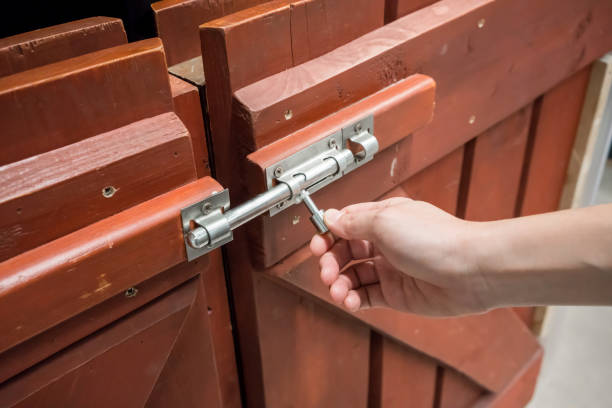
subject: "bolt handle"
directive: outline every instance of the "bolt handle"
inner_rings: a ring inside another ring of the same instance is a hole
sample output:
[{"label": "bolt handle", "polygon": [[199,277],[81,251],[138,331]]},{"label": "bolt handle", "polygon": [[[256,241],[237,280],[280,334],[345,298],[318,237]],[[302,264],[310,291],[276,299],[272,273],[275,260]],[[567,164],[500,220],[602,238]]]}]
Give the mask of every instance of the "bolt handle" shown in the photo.
[{"label": "bolt handle", "polygon": [[300,196],[305,205],[308,209],[312,215],[311,215],[310,219],[313,224],[316,228],[320,234],[324,234],[330,231],[329,230],[325,223],[324,218],[324,211],[317,208],[316,204],[314,203],[307,190],[301,190]]}]

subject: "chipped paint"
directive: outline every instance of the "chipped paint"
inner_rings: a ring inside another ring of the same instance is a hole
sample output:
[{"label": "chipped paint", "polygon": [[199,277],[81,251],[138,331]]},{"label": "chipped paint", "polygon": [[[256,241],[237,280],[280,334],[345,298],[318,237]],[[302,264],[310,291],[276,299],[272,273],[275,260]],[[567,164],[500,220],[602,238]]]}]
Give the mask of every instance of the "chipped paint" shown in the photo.
[{"label": "chipped paint", "polygon": [[394,177],[395,172],[398,160],[397,157],[395,157],[392,162],[390,168],[390,177]]}]

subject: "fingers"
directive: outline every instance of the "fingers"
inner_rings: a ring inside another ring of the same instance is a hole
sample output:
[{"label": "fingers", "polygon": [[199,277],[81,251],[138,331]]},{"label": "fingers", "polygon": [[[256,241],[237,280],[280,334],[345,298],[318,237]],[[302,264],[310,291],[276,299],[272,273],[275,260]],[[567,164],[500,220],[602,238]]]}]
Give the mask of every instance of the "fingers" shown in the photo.
[{"label": "fingers", "polygon": [[361,308],[377,306],[381,306],[385,304],[384,300],[374,265],[373,261],[368,261],[356,265],[350,268],[342,274],[337,277],[330,287],[330,294],[335,303],[342,304],[350,310],[357,310]]},{"label": "fingers", "polygon": [[337,279],[341,271],[350,261],[371,258],[373,255],[373,248],[370,242],[359,240],[351,241],[341,240],[332,245],[330,250],[322,255],[319,261],[322,281],[327,285],[332,285]]},{"label": "fingers", "polygon": [[346,308],[353,312],[370,308],[388,306],[384,298],[380,284],[374,284],[372,285],[363,286],[355,290],[349,291],[343,303]]},{"label": "fingers", "polygon": [[396,198],[377,202],[370,202],[357,204],[346,207],[340,211],[333,209],[327,210],[324,215],[325,222],[332,233],[339,237],[350,240],[355,239],[361,239],[372,240],[375,223],[374,221],[380,210],[406,200]]}]

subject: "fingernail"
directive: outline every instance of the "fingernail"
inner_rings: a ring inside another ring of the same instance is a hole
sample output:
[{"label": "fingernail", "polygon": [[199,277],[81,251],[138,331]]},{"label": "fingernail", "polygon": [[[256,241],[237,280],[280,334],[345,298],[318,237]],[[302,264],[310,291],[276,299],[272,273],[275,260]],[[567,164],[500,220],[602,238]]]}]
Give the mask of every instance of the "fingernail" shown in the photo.
[{"label": "fingernail", "polygon": [[325,211],[324,218],[325,222],[333,224],[337,221],[341,214],[341,212],[335,209],[327,209],[329,210]]}]

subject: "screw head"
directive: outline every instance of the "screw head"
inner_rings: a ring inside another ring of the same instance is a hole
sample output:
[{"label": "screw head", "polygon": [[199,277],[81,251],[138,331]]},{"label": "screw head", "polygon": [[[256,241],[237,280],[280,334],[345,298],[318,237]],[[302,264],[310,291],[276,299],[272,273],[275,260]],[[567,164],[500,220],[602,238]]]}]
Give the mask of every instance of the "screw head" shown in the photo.
[{"label": "screw head", "polygon": [[102,189],[102,194],[105,198],[109,198],[113,196],[117,190],[114,186],[107,186]]},{"label": "screw head", "polygon": [[138,291],[139,290],[135,287],[129,287],[124,293],[125,297],[130,298],[131,298],[137,295]]},{"label": "screw head", "polygon": [[471,115],[468,121],[468,122],[470,125],[474,124],[476,120],[476,116],[475,115]]},{"label": "screw head", "polygon": [[483,18],[479,20],[477,24],[477,27],[481,29],[482,28],[486,25],[485,24],[486,20]]},{"label": "screw head", "polygon": [[335,149],[337,147],[337,143],[335,139],[333,139],[333,138],[329,140],[328,143],[329,148]]},{"label": "screw head", "polygon": [[278,167],[274,169],[274,175],[276,178],[280,177],[283,173],[283,169],[280,167]]},{"label": "screw head", "polygon": [[290,120],[291,119],[293,114],[291,109],[285,111],[284,116],[286,120]]},{"label": "screw head", "polygon": [[208,215],[210,212],[212,208],[212,204],[210,203],[204,203],[202,207],[202,211],[204,215]]},{"label": "screw head", "polygon": [[354,127],[355,132],[360,132],[362,129],[362,125],[361,123],[357,123]]},{"label": "screw head", "polygon": [[282,202],[278,204],[275,206],[279,209],[283,208],[285,206],[285,202]]}]

